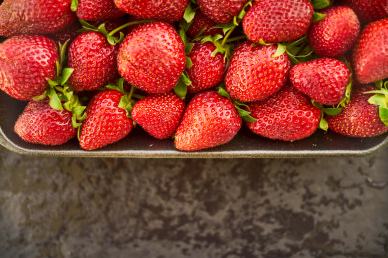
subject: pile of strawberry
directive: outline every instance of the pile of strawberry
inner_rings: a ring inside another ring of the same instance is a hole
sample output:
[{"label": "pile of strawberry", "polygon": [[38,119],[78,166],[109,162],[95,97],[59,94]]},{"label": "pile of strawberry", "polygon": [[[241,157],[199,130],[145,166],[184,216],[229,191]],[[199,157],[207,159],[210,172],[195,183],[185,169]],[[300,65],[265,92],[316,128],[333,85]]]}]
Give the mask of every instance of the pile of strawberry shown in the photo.
[{"label": "pile of strawberry", "polygon": [[0,36],[4,37],[0,46],[0,89],[14,99],[29,102],[16,122],[14,131],[26,142],[51,146],[64,144],[77,136],[82,150],[95,150],[117,142],[128,136],[136,125],[157,139],[174,139],[176,148],[182,151],[197,151],[225,144],[234,138],[244,123],[254,133],[273,140],[296,141],[309,137],[320,128],[351,137],[375,137],[388,132],[388,27],[388,2],[384,0],[226,0],[4,0],[0,6]]}]

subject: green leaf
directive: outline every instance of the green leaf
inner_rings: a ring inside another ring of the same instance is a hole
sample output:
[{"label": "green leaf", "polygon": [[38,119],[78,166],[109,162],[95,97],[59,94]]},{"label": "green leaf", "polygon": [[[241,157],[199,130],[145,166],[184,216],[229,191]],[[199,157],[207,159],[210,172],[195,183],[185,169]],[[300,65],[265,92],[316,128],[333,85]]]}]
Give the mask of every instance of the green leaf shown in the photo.
[{"label": "green leaf", "polygon": [[257,120],[257,119],[250,115],[246,115],[248,116],[243,116],[242,118],[245,122],[252,123],[256,122]]},{"label": "green leaf", "polygon": [[326,15],[326,14],[321,13],[317,12],[315,12],[313,18],[313,22],[315,22],[315,23],[320,21],[324,19],[325,19]]},{"label": "green leaf", "polygon": [[385,96],[381,94],[378,94],[374,95],[368,99],[368,101],[370,104],[380,106],[378,107],[383,107],[387,108],[387,104]]},{"label": "green leaf", "polygon": [[47,97],[47,91],[46,91],[41,95],[37,96],[33,98],[33,101],[37,101],[37,102],[45,100]]},{"label": "green leaf", "polygon": [[185,21],[189,24],[192,22],[196,14],[195,10],[193,9],[191,4],[189,4],[186,9],[184,13],[184,16],[183,17]]},{"label": "green leaf", "polygon": [[78,0],[72,0],[71,3],[71,11],[76,12],[78,8]]},{"label": "green leaf", "polygon": [[312,3],[315,10],[318,10],[326,8],[330,6],[331,5],[331,1],[329,0],[312,0]]},{"label": "green leaf", "polygon": [[193,85],[192,84],[192,82],[187,74],[184,72],[181,77],[182,82],[187,86]]},{"label": "green leaf", "polygon": [[186,54],[190,54],[192,50],[192,49],[194,46],[194,44],[192,43],[187,43],[185,46],[185,52]]},{"label": "green leaf", "polygon": [[275,53],[272,57],[275,58],[279,57],[285,53],[287,49],[286,45],[282,44],[279,43],[277,49]]},{"label": "green leaf", "polygon": [[187,94],[187,85],[180,80],[177,85],[174,89],[175,94],[182,99],[185,99]]},{"label": "green leaf", "polygon": [[61,111],[63,110],[63,107],[60,99],[58,95],[54,89],[50,88],[48,90],[49,104],[52,108],[56,110]]},{"label": "green leaf", "polygon": [[342,111],[344,109],[340,108],[323,108],[323,110],[326,115],[333,116],[339,115]]},{"label": "green leaf", "polygon": [[379,114],[381,121],[386,125],[384,126],[388,126],[388,108],[385,107],[381,107],[380,105],[379,110]]},{"label": "green leaf", "polygon": [[383,80],[378,80],[380,81],[376,81],[375,84],[376,88],[381,89],[382,88],[384,83]]},{"label": "green leaf", "polygon": [[221,86],[219,87],[218,87],[217,91],[219,95],[224,97],[230,99],[230,95],[229,94],[225,89],[225,88]]},{"label": "green leaf", "polygon": [[193,65],[193,63],[191,58],[190,57],[186,57],[186,66],[189,70]]},{"label": "green leaf", "polygon": [[47,81],[50,87],[53,88],[59,85],[59,83],[53,80],[49,79],[47,79]]},{"label": "green leaf", "polygon": [[80,19],[79,21],[83,28],[85,28],[85,29],[98,32],[98,28],[84,20]]},{"label": "green leaf", "polygon": [[62,72],[62,77],[60,83],[62,86],[66,84],[70,78],[74,71],[74,69],[72,68],[64,68]]},{"label": "green leaf", "polygon": [[319,128],[325,131],[328,131],[329,127],[329,125],[326,119],[322,116],[322,117],[320,121]]}]

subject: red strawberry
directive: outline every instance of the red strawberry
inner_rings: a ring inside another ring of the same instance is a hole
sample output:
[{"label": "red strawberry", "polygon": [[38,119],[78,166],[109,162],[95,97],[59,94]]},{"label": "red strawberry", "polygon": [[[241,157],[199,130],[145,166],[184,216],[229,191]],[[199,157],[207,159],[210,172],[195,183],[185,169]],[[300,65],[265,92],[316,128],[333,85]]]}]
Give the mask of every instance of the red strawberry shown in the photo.
[{"label": "red strawberry", "polygon": [[187,35],[193,38],[197,36],[201,33],[203,33],[203,35],[208,35],[223,34],[222,30],[220,29],[212,28],[217,25],[216,24],[216,23],[204,15],[201,11],[197,11],[197,12],[192,22],[190,27],[187,32]]},{"label": "red strawberry", "polygon": [[197,2],[199,6],[201,11],[208,17],[214,21],[214,22],[223,24],[231,22],[234,16],[237,16],[244,6],[248,0],[198,0]]},{"label": "red strawberry", "polygon": [[382,19],[388,16],[388,5],[387,0],[344,0],[343,2],[351,7],[356,13],[361,21],[368,23],[381,19]]},{"label": "red strawberry", "polygon": [[177,149],[183,151],[198,151],[204,149],[211,148],[228,143],[236,136],[242,125],[242,120],[233,104],[229,99],[222,97],[215,92],[211,91],[198,94],[191,100],[183,117],[182,122],[178,128],[175,138],[175,144]]},{"label": "red strawberry", "polygon": [[54,41],[43,36],[25,36],[15,36],[6,40],[0,44],[0,89],[2,90],[12,97],[19,100],[30,100],[34,97],[43,94],[47,87],[47,79],[54,79],[56,75],[56,68],[55,64],[58,59],[58,54],[57,47]]},{"label": "red strawberry", "polygon": [[312,21],[314,11],[311,2],[308,0],[284,0],[280,1],[276,0],[268,0],[264,1],[256,1],[243,19],[243,28],[245,33],[250,40],[254,42],[258,42],[262,40],[269,43],[290,42],[298,39],[305,35]]},{"label": "red strawberry", "polygon": [[257,119],[257,121],[252,123],[248,123],[249,129],[261,136],[275,140],[290,141],[297,141],[309,137],[318,129],[322,112],[317,108],[313,106],[308,98],[293,88],[291,87],[286,87],[277,94],[266,100],[254,103],[250,105],[251,115]]},{"label": "red strawberry", "polygon": [[344,6],[336,6],[321,12],[327,15],[323,20],[313,24],[309,33],[309,40],[312,47],[317,55],[331,57],[338,57],[343,55],[352,48],[360,32],[360,24],[357,16],[351,8]]},{"label": "red strawberry", "polygon": [[117,59],[117,50],[118,48],[109,44],[105,36],[100,33],[94,32],[86,32],[79,35],[72,43],[69,48],[68,61],[69,67],[75,69],[70,79],[70,82],[75,91],[95,90],[105,85],[115,79],[118,75],[116,57]]},{"label": "red strawberry", "polygon": [[114,0],[114,1],[118,8],[125,12],[138,18],[145,19],[155,19],[172,22],[173,21],[178,21],[182,18],[186,8],[190,0]]},{"label": "red strawberry", "polygon": [[388,18],[386,19],[380,20],[367,25],[361,35],[358,43],[355,48],[353,60],[356,74],[358,81],[365,84],[388,78]]},{"label": "red strawberry", "polygon": [[172,26],[166,23],[160,22],[151,23],[140,25],[132,30],[121,45],[119,50],[118,59],[118,69],[123,78],[131,84],[142,90],[152,94],[166,93],[171,91],[176,85],[186,65],[185,48],[181,38]]},{"label": "red strawberry", "polygon": [[132,116],[135,122],[138,124],[147,132],[152,136],[158,139],[167,139],[173,136],[181,120],[185,107],[185,102],[172,93],[165,94],[148,96],[141,100],[136,103],[132,111]]},{"label": "red strawberry", "polygon": [[92,21],[96,21],[112,19],[120,17],[125,14],[119,10],[116,6],[113,0],[78,0],[77,13],[78,18],[85,20]]},{"label": "red strawberry", "polygon": [[70,9],[71,0],[4,0],[0,7],[0,36],[10,36],[20,34],[44,34],[53,33],[64,29],[74,21],[74,15]]},{"label": "red strawberry", "polygon": [[372,105],[368,103],[368,99],[372,96],[369,94],[365,94],[365,92],[375,89],[369,86],[356,89],[352,92],[351,102],[345,107],[341,114],[337,115],[338,116],[326,117],[329,124],[329,128],[335,132],[346,136],[353,137],[373,137],[381,135],[388,132],[388,127],[383,124],[379,117],[378,106]]},{"label": "red strawberry", "polygon": [[226,64],[223,55],[219,53],[213,57],[212,53],[216,48],[213,43],[208,42],[203,44],[195,44],[189,56],[192,62],[192,66],[188,70],[187,72],[192,82],[192,83],[188,88],[189,92],[195,93],[212,88],[216,86],[222,82],[226,68]]},{"label": "red strawberry", "polygon": [[290,80],[293,86],[320,104],[329,105],[335,105],[339,103],[344,96],[346,89],[351,77],[351,72],[344,63],[335,59],[327,58],[320,58],[307,62],[298,64],[293,67],[290,72]]},{"label": "red strawberry", "polygon": [[127,111],[119,107],[119,104],[123,94],[115,90],[107,90],[96,94],[89,104],[86,113],[87,117],[82,126],[80,137],[80,145],[83,150],[95,150],[119,141],[126,137],[133,129],[133,122],[127,115]]},{"label": "red strawberry", "polygon": [[259,101],[268,97],[280,90],[280,88],[284,86],[287,80],[289,71],[291,67],[291,63],[287,55],[283,54],[278,57],[273,57],[276,51],[277,47],[272,45],[270,46],[257,46],[252,43],[245,43],[236,49],[232,57],[229,69],[227,73],[225,81],[226,87],[232,98],[245,102]]},{"label": "red strawberry", "polygon": [[52,146],[60,145],[64,144],[76,136],[76,129],[72,127],[72,113],[68,111],[59,111],[52,109],[47,102],[40,102],[30,101],[23,112],[16,122],[14,130],[23,140],[30,143]]}]

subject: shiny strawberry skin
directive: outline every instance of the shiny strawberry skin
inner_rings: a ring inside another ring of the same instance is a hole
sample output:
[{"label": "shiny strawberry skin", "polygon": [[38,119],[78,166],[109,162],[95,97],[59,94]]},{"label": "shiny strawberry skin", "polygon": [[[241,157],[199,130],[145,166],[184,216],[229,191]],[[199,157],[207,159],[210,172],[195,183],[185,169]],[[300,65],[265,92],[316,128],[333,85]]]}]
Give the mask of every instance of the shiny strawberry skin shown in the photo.
[{"label": "shiny strawberry skin", "polygon": [[194,93],[210,89],[216,86],[222,82],[225,72],[226,67],[226,63],[223,55],[218,53],[216,56],[212,57],[212,53],[216,48],[213,43],[208,42],[203,44],[195,44],[189,56],[192,61],[192,66],[187,71],[192,83],[188,88],[189,92]]},{"label": "shiny strawberry skin", "polygon": [[91,21],[95,21],[106,20],[112,19],[120,17],[125,14],[117,8],[113,0],[79,0],[77,11],[77,15],[79,19]]},{"label": "shiny strawberry skin", "polygon": [[210,35],[223,34],[222,30],[220,29],[212,28],[217,25],[216,24],[216,23],[206,16],[200,11],[198,10],[190,27],[187,32],[187,35],[193,38],[197,37],[202,31],[203,35]]},{"label": "shiny strawberry skin", "polygon": [[351,8],[344,6],[336,6],[321,12],[327,15],[323,20],[313,24],[309,33],[309,41],[316,54],[320,56],[331,57],[339,57],[343,55],[352,48],[360,32],[360,23],[357,16]]},{"label": "shiny strawberry skin", "polygon": [[75,15],[71,12],[70,7],[71,1],[67,0],[4,0],[0,7],[0,36],[5,36],[7,37],[20,34],[45,34],[57,32],[65,28],[75,20]]},{"label": "shiny strawberry skin", "polygon": [[341,101],[344,95],[351,76],[351,72],[345,64],[337,59],[327,58],[319,58],[311,61],[298,64],[293,67],[290,72],[290,80],[293,86],[320,104],[329,105],[336,105]]},{"label": "shiny strawberry skin", "polygon": [[117,57],[118,48],[109,44],[104,35],[96,32],[84,32],[75,38],[75,39],[71,44],[69,48],[68,61],[68,67],[75,69],[70,79],[70,83],[75,91],[95,90],[105,85],[114,80],[118,76],[116,59]]},{"label": "shiny strawberry skin", "polygon": [[203,13],[212,20],[217,23],[225,24],[231,22],[234,16],[237,16],[244,6],[247,0],[198,0],[197,2],[202,12]]},{"label": "shiny strawberry skin", "polygon": [[133,129],[133,122],[127,115],[127,111],[119,107],[118,106],[123,95],[122,93],[114,90],[105,90],[107,91],[100,92],[95,95],[89,104],[86,111],[87,118],[83,123],[80,136],[80,145],[83,150],[96,150],[117,142],[126,137]]},{"label": "shiny strawberry skin", "polygon": [[197,151],[214,147],[228,143],[236,136],[242,125],[242,121],[232,102],[228,99],[220,96],[215,92],[209,91],[197,95],[192,99],[187,108],[183,117],[182,122],[178,128],[175,138],[175,144],[177,149],[183,151]]},{"label": "shiny strawberry skin", "polygon": [[290,42],[298,39],[306,34],[311,23],[314,11],[312,6],[309,0],[268,0],[264,1],[256,1],[243,19],[243,28],[246,35],[251,41],[256,42],[263,40],[268,43]]},{"label": "shiny strawberry skin", "polygon": [[183,41],[173,27],[167,23],[159,22],[154,22],[142,25],[133,29],[131,33],[126,38],[120,47],[118,57],[118,68],[120,73],[125,80],[131,84],[144,91],[151,94],[160,94],[170,92],[176,85],[186,65],[185,51]]},{"label": "shiny strawberry skin", "polygon": [[359,82],[365,84],[388,78],[388,18],[371,23],[365,27],[354,50],[353,57],[354,66],[356,75]]},{"label": "shiny strawberry skin", "polygon": [[123,11],[131,15],[141,19],[154,19],[166,21],[170,22],[177,21],[181,20],[188,4],[190,0],[114,0],[117,7]]},{"label": "shiny strawberry skin", "polygon": [[76,136],[76,130],[72,126],[72,114],[67,111],[59,111],[52,109],[47,102],[40,102],[30,101],[27,105],[23,112],[16,122],[14,129],[17,135],[25,141],[30,143],[51,146],[55,146],[64,144]]},{"label": "shiny strawberry skin", "polygon": [[162,140],[170,138],[174,135],[183,115],[185,107],[185,102],[173,93],[168,93],[166,94],[148,96],[136,103],[132,111],[133,120],[138,124],[149,134],[155,138]]},{"label": "shiny strawberry skin", "polygon": [[341,114],[334,116],[328,116],[327,120],[329,124],[329,128],[333,131],[344,136],[360,138],[373,137],[381,135],[388,132],[388,127],[383,124],[379,117],[378,107],[368,103],[368,99],[373,95],[364,93],[368,91],[374,90],[374,86],[363,86],[353,90],[350,103],[345,107]]},{"label": "shiny strawberry skin", "polygon": [[307,138],[316,132],[320,123],[321,111],[312,105],[309,99],[292,87],[286,87],[275,95],[264,101],[253,103],[250,105],[251,115],[258,120],[252,123],[248,123],[249,129],[254,133],[270,139],[276,140],[287,141],[291,142]]},{"label": "shiny strawberry skin", "polygon": [[31,36],[25,35],[23,36],[15,36],[8,39],[2,43],[0,43],[0,89],[12,97],[19,100],[30,100],[34,97],[43,94],[47,87],[47,78],[54,79],[56,75],[56,71],[55,64],[58,59],[58,51],[55,42],[48,38],[43,36]]},{"label": "shiny strawberry skin", "polygon": [[365,23],[369,23],[374,21],[388,17],[388,2],[385,0],[343,0],[344,4],[346,4],[350,6],[356,13],[360,20]]},{"label": "shiny strawberry skin", "polygon": [[272,95],[281,89],[285,84],[288,78],[289,71],[291,67],[291,63],[287,55],[285,54],[275,58],[272,56],[275,54],[277,47],[273,45],[269,46],[257,46],[252,43],[244,43],[236,49],[232,57],[229,69],[228,69],[225,80],[226,88],[232,98],[244,102],[250,102],[262,100]]}]

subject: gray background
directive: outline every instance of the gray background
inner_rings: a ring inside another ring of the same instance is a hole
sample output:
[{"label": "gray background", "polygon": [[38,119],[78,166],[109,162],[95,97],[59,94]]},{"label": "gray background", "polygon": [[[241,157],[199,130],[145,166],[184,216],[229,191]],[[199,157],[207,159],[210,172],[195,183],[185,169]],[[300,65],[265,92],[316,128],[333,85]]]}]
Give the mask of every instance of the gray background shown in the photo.
[{"label": "gray background", "polygon": [[297,160],[144,160],[34,158],[21,156],[0,149],[0,257],[12,258],[21,257],[62,257],[165,258],[188,257],[235,258],[240,257],[287,258],[321,257],[382,258],[388,257],[388,150],[384,149],[373,156],[358,158],[332,158]]}]

